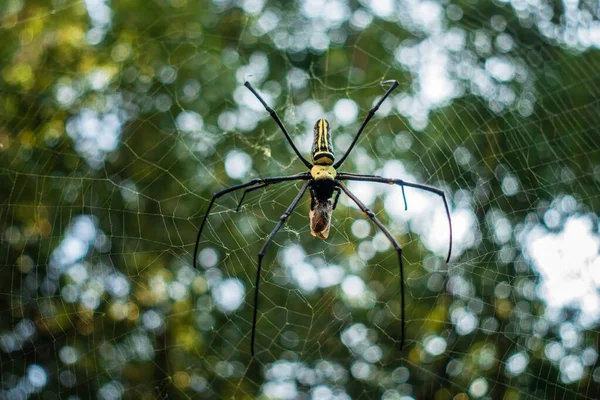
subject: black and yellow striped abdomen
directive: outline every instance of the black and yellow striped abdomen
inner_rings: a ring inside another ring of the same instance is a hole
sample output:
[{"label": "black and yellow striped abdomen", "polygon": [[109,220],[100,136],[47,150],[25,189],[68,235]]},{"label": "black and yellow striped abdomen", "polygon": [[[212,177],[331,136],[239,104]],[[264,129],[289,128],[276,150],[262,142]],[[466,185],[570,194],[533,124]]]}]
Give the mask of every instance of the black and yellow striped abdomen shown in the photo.
[{"label": "black and yellow striped abdomen", "polygon": [[334,157],[333,144],[332,146],[330,127],[328,121],[324,119],[319,119],[314,126],[314,139],[312,149],[312,160],[317,165],[331,165],[334,161]]}]

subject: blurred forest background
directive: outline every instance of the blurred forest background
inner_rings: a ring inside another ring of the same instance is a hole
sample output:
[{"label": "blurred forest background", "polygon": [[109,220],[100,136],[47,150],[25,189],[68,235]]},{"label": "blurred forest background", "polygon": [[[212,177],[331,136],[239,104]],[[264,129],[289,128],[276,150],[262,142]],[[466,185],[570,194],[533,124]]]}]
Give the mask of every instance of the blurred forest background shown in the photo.
[{"label": "blurred forest background", "polygon": [[[329,1],[191,0],[3,0],[0,11],[0,399],[308,398],[315,399],[600,399],[598,356],[600,312],[600,195],[600,7],[597,1],[499,0],[335,0]],[[374,173],[439,187],[448,194],[454,225],[453,257],[447,265],[448,227],[441,198],[407,188],[408,211],[404,210],[400,189],[374,183],[349,186],[373,210],[404,247],[407,307],[407,346],[400,352],[400,290],[397,257],[387,241],[343,195],[327,241],[313,239],[308,228],[309,196],[305,197],[265,258],[255,360],[249,356],[256,255],[300,185],[285,183],[250,194],[240,212],[235,211],[240,191],[219,199],[200,244],[199,267],[191,265],[194,242],[202,216],[214,191],[258,177],[300,173],[303,169],[269,115],[242,84],[248,78],[282,118],[302,152],[309,154],[313,124],[321,116],[330,120],[336,153],[340,156],[375,101],[384,93],[383,80],[398,79],[400,87],[379,110],[343,169],[349,172]]]}]

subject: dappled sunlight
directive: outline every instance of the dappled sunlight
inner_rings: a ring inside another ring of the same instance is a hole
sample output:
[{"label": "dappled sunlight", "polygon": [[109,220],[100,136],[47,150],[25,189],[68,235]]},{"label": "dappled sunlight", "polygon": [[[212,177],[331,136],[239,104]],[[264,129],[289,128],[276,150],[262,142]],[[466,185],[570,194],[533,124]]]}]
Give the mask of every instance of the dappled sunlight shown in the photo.
[{"label": "dappled sunlight", "polygon": [[[0,398],[122,399],[127,398],[403,399],[596,399],[600,390],[597,338],[600,324],[600,244],[597,195],[600,185],[597,59],[600,46],[600,21],[596,3],[586,0],[561,2],[509,0],[458,3],[398,0],[349,0],[280,2],[260,0],[167,1],[153,2],[9,0],[3,9],[0,81],[0,221],[1,290],[6,305],[0,328]],[[400,181],[396,184],[344,180],[349,190],[373,212],[402,247],[402,265],[388,236],[345,193],[340,196],[326,241],[311,237],[309,213],[316,194],[308,190],[291,215],[284,214],[303,182],[293,181],[271,184],[264,178],[297,174],[306,171],[273,118],[276,112],[302,156],[311,156],[316,120],[328,119],[332,132],[325,145],[339,162],[367,117],[371,119],[338,173],[371,174]],[[423,184],[446,194],[452,224],[452,256],[447,264],[451,228],[442,196],[401,183]],[[207,220],[201,219],[215,193],[220,193]],[[392,81],[396,90],[374,110]],[[244,85],[247,81],[258,91],[268,108]],[[282,227],[261,253],[274,227]]]},{"label": "dappled sunlight", "polygon": [[569,306],[580,310],[579,321],[583,329],[596,323],[600,318],[600,239],[594,226],[595,217],[577,215],[573,216],[562,215],[562,227],[559,232],[553,232],[541,225],[533,225],[525,228],[521,236],[525,254],[533,261],[535,268],[539,271],[541,282],[537,290],[539,295],[549,306],[549,317],[554,314],[553,309]]}]

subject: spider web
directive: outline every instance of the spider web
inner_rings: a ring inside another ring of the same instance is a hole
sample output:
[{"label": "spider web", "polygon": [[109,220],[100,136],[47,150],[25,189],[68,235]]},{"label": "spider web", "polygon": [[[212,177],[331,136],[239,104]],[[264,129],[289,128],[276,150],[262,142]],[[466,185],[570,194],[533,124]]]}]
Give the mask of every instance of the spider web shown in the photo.
[{"label": "spider web", "polygon": [[[3,51],[0,140],[2,319],[0,323],[1,397],[15,399],[35,396],[69,398],[275,398],[496,399],[599,398],[600,369],[597,365],[600,271],[598,220],[600,165],[598,134],[598,6],[590,3],[497,2],[493,3],[305,1],[294,5],[248,1],[193,4],[182,1],[116,4],[101,0],[81,2],[8,2],[1,15],[7,44]],[[348,188],[373,210],[403,247],[407,311],[405,347],[401,352],[400,276],[397,256],[385,236],[343,195],[333,217],[331,234],[325,242],[312,237],[307,223],[310,201],[306,195],[270,246],[263,265],[255,360],[250,358],[250,337],[258,252],[301,186],[285,182],[250,193],[237,213],[241,190],[216,201],[200,242],[198,270],[191,264],[195,235],[213,193],[256,177],[291,175],[304,171],[280,131],[242,82],[248,78],[285,122],[302,154],[309,155],[314,121],[324,116],[331,122],[336,156],[341,157],[370,108],[385,91],[379,82],[396,78],[401,85],[380,108],[342,170],[402,179],[442,189],[449,197],[454,229],[453,257],[447,265],[448,227],[441,197],[406,187],[408,210],[404,210],[401,188],[377,183],[348,183]]]}]

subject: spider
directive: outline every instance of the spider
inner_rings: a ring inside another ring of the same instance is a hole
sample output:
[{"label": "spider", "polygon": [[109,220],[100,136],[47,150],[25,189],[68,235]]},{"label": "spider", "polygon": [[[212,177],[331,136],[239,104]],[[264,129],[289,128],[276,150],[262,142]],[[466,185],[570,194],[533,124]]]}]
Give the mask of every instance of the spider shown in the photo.
[{"label": "spider", "polygon": [[305,181],[297,195],[287,209],[281,216],[277,224],[266,240],[258,255],[251,337],[251,356],[255,356],[255,340],[260,288],[260,277],[263,259],[274,237],[290,217],[295,208],[308,189],[311,196],[310,215],[309,213],[311,234],[320,239],[327,239],[330,229],[332,212],[336,207],[341,192],[345,193],[359,208],[384,234],[388,239],[398,254],[401,292],[401,335],[400,350],[404,347],[405,333],[405,311],[404,276],[402,256],[402,248],[385,226],[377,219],[376,215],[359,200],[342,181],[361,181],[381,183],[401,186],[406,210],[407,206],[404,190],[405,186],[411,187],[434,193],[440,196],[444,203],[449,225],[449,247],[446,263],[450,260],[452,248],[452,226],[449,208],[444,192],[436,188],[416,183],[407,182],[401,179],[392,179],[379,176],[337,172],[356,144],[363,130],[385,100],[399,85],[397,80],[382,81],[382,85],[391,85],[382,97],[368,113],[353,140],[343,156],[336,163],[331,138],[330,123],[324,119],[319,119],[314,126],[314,136],[311,155],[312,163],[305,159],[300,153],[277,114],[264,100],[248,81],[244,84],[253,94],[263,106],[280,128],[295,154],[308,170],[295,175],[274,177],[256,178],[248,182],[223,189],[213,195],[201,223],[195,244],[193,262],[196,267],[200,238],[214,202],[223,195],[242,189],[245,189],[236,209],[238,212],[246,195],[251,192],[278,183],[290,181]]}]

